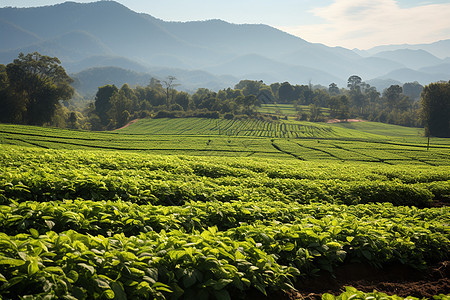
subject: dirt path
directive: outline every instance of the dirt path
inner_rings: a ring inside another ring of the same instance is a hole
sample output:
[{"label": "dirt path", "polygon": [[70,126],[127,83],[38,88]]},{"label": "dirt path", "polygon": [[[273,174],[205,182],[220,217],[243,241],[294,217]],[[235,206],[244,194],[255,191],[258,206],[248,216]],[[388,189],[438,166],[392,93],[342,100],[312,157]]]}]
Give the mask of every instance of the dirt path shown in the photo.
[{"label": "dirt path", "polygon": [[114,130],[114,131],[119,130],[125,128],[134,123],[140,120],[141,119],[133,119],[135,120],[131,120],[130,122],[123,126],[119,128],[115,129]]}]

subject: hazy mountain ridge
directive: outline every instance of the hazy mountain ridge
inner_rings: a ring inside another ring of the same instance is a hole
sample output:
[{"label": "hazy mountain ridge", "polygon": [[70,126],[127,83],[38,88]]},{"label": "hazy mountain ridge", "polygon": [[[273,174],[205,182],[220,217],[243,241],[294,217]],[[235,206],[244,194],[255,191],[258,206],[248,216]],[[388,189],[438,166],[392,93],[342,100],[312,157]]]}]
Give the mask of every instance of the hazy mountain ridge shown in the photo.
[{"label": "hazy mountain ridge", "polygon": [[[114,1],[102,1],[84,4],[72,2],[36,8],[0,8],[0,35],[6,43],[0,43],[0,63],[7,64],[17,57],[19,52],[27,53],[35,51],[60,58],[65,68],[72,73],[95,67],[118,67],[153,76],[175,75],[186,90],[202,87],[217,89],[230,86],[230,80],[248,79],[263,80],[267,83],[289,81],[294,84],[305,84],[309,83],[327,85],[333,82],[345,87],[347,78],[355,73],[368,82],[401,82],[418,81],[422,84],[428,84],[432,80],[450,80],[450,73],[445,71],[450,61],[442,58],[446,51],[450,54],[450,40],[442,41],[416,49],[411,45],[404,49],[394,46],[382,46],[364,51],[355,50],[310,43],[300,38],[266,25],[233,24],[218,20],[187,22],[167,22],[142,13],[137,13]],[[139,76],[127,74],[127,78],[135,80],[135,85]],[[103,73],[98,68],[97,77]],[[380,90],[385,86],[376,86]]]},{"label": "hazy mountain ridge", "polygon": [[427,44],[411,44],[389,45],[382,45],[371,48],[367,50],[363,50],[353,49],[357,52],[363,55],[373,55],[385,51],[392,51],[401,49],[420,50],[424,50],[441,59],[450,58],[450,39],[442,40],[435,42]]}]

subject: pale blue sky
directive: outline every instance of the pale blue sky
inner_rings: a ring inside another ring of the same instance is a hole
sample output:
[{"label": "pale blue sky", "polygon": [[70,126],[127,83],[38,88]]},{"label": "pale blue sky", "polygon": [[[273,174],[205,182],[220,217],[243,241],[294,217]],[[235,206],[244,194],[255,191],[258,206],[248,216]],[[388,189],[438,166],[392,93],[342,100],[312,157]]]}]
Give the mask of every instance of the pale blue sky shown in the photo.
[{"label": "pale blue sky", "polygon": [[[137,12],[143,12],[167,21],[186,21],[216,19],[220,19],[233,23],[260,23],[272,26],[298,36],[310,42],[322,43],[331,46],[342,46],[348,48],[366,49],[374,46],[386,44],[404,44],[429,43],[444,39],[450,39],[450,0],[357,0],[256,0],[116,0],[124,5]],[[22,7],[50,5],[65,2],[60,0],[0,0],[0,7],[10,6]],[[75,0],[75,2],[92,2],[92,0]]]}]

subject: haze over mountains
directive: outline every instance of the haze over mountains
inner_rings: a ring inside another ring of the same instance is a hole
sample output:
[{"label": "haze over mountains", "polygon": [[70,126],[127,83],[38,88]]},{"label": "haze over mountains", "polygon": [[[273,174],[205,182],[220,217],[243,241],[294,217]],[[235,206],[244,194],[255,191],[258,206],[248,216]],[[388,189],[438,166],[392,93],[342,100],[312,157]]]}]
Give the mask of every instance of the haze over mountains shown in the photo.
[{"label": "haze over mountains", "polygon": [[76,79],[75,86],[84,93],[94,93],[97,87],[109,83],[122,84],[126,82],[133,84],[146,84],[152,76],[162,78],[171,75],[176,76],[181,89],[192,90],[202,87],[217,89],[233,86],[242,79],[262,80],[267,83],[288,81],[293,84],[321,84],[327,86],[333,82],[344,88],[348,77],[355,74],[381,91],[390,84],[417,81],[423,85],[440,80],[450,80],[450,40],[423,45],[391,45],[378,47],[364,51],[314,44],[266,25],[237,25],[218,20],[187,22],[166,22],[145,14],[137,13],[112,0],[84,4],[69,2],[58,5],[34,8],[0,8],[0,63],[7,64],[17,57],[20,52],[27,53],[37,51],[42,54],[58,57],[68,72]]}]

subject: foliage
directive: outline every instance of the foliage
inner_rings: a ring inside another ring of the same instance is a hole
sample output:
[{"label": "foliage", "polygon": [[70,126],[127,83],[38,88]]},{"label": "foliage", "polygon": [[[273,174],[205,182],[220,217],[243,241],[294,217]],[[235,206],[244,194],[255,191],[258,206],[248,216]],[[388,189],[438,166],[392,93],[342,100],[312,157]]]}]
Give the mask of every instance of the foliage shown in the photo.
[{"label": "foliage", "polygon": [[[399,186],[401,182],[418,182],[420,186],[431,182],[437,184],[449,179],[445,170],[425,168],[420,172],[407,172],[408,168],[371,168],[362,170],[359,166],[342,170],[336,165],[309,165],[309,171],[291,163],[242,159],[216,159],[119,153],[28,149],[3,146],[1,165],[3,177],[0,188],[4,205],[0,205],[0,252],[1,296],[8,298],[14,295],[37,297],[70,297],[93,299],[120,297],[165,298],[215,297],[242,298],[252,288],[264,293],[278,289],[291,289],[293,280],[299,276],[310,276],[321,270],[331,272],[334,267],[349,262],[368,263],[379,267],[396,261],[419,269],[432,262],[448,259],[450,246],[448,228],[445,224],[449,213],[448,208],[423,209],[389,204],[370,204],[348,205],[324,203],[325,195],[317,194],[311,204],[301,204],[291,200],[283,201],[283,193],[297,192],[295,198],[313,191],[300,191],[311,178],[311,185],[321,181],[333,188],[332,195],[343,193],[343,189],[334,185],[341,176],[356,180],[389,178]],[[151,205],[156,196],[172,206]],[[77,199],[68,200],[73,192]],[[386,196],[380,195],[378,201]]]},{"label": "foliage", "polygon": [[68,100],[74,95],[74,89],[70,86],[71,78],[67,75],[58,58],[52,58],[35,52],[27,55],[20,53],[18,58],[6,66],[6,77],[4,71],[2,77],[3,85],[0,89],[3,95],[0,99],[0,106],[2,106],[2,112],[0,115],[0,120],[4,122],[38,125],[42,125],[50,122],[56,110],[60,105],[58,100]]},{"label": "foliage", "polygon": [[[434,263],[450,259],[450,238],[448,224],[449,207],[429,207],[434,198],[445,201],[450,193],[450,175],[448,171],[448,142],[439,139],[428,152],[414,130],[381,124],[343,124],[332,126],[312,123],[272,122],[250,119],[193,119],[171,119],[143,120],[121,131],[109,132],[90,132],[15,125],[0,125],[0,297],[4,299],[189,299],[243,299],[256,291],[266,294],[279,290],[292,290],[294,282],[321,272],[332,272],[336,267],[349,263],[369,264],[378,268],[399,263],[421,270]],[[367,295],[349,288],[350,297],[385,297],[374,293]],[[247,151],[262,156],[238,157]],[[270,134],[283,134],[284,138],[262,137]],[[294,133],[302,134],[304,138],[287,138]],[[194,149],[203,156],[187,156]],[[172,153],[168,155],[149,154],[144,152]],[[123,95],[133,89],[123,88]],[[236,157],[223,157],[224,152]]]},{"label": "foliage", "polygon": [[[413,297],[409,296],[405,298],[394,295],[390,296],[384,293],[379,292],[375,291],[367,293],[360,291],[352,287],[346,287],[344,292],[338,296],[334,296],[328,293],[322,295],[322,300],[345,300],[350,299],[361,300],[372,299],[395,300],[418,300],[421,298]],[[436,300],[443,299],[441,300],[447,299],[450,295],[439,294],[432,298]]]},{"label": "foliage", "polygon": [[424,87],[422,94],[422,114],[425,124],[425,128],[428,136],[429,135],[440,137],[450,137],[450,82],[443,82],[439,83],[433,83]]}]

